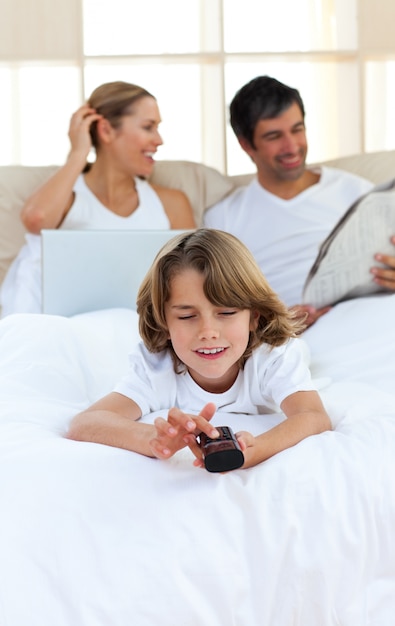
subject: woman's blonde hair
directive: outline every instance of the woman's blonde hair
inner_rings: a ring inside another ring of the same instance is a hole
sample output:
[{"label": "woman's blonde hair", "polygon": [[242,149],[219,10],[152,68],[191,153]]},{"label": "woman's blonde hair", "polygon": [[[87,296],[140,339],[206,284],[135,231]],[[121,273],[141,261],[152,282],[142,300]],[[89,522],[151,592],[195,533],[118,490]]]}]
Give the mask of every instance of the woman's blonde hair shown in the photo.
[{"label": "woman's blonde hair", "polygon": [[[115,129],[120,126],[122,117],[133,112],[133,105],[141,99],[145,97],[150,97],[155,99],[153,95],[145,89],[137,85],[121,81],[116,81],[103,84],[94,90],[88,100],[88,104],[96,110],[96,112],[104,116],[111,124]],[[96,150],[99,144],[97,133],[97,123],[94,122],[91,126],[90,131],[92,144]]]},{"label": "woman's blonde hair", "polygon": [[174,277],[185,269],[193,269],[204,276],[204,295],[214,306],[246,309],[259,312],[256,329],[251,331],[247,348],[239,363],[241,369],[254,350],[264,342],[274,347],[283,344],[291,337],[296,337],[304,328],[269,285],[251,253],[241,241],[231,234],[219,230],[202,228],[191,232],[178,235],[162,247],[142,283],[137,296],[137,310],[139,317],[139,330],[144,343],[150,352],[156,353],[166,350],[171,352],[176,372],[180,372],[184,369],[173,349],[169,338],[165,315],[165,303],[170,299],[171,282]]}]

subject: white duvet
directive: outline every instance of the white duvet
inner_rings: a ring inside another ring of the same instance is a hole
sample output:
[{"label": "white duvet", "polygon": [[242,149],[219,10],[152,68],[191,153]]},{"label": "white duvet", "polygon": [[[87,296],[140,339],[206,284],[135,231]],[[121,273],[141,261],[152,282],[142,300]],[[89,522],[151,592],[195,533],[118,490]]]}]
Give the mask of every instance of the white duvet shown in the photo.
[{"label": "white duvet", "polygon": [[[395,615],[395,295],[355,300],[337,306],[303,335],[311,351],[311,367],[335,426],[334,431],[311,437],[254,468],[217,475],[193,467],[191,453],[185,449],[168,461],[158,461],[106,446],[65,440],[63,436],[72,415],[109,391],[127,368],[127,352],[137,337],[136,313],[126,310],[110,310],[66,318],[36,315],[13,315],[0,321],[0,626],[393,626]],[[280,415],[254,416],[216,414],[214,422],[258,433],[282,419]]]}]

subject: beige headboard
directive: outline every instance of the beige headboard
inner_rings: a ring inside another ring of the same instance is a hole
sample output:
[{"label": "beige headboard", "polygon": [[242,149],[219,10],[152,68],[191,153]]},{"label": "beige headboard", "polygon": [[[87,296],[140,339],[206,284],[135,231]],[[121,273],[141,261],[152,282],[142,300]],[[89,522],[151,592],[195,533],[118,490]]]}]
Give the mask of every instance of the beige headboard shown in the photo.
[{"label": "beige headboard", "polygon": [[[48,178],[55,172],[58,165],[38,167],[17,166],[0,166],[0,284],[10,264],[23,244],[25,231],[20,221],[19,214],[25,199]],[[190,199],[197,222],[200,226],[203,211],[230,193],[235,187],[248,183],[253,175],[244,175],[228,177],[211,167],[198,163],[187,161],[158,161],[151,179],[154,183],[183,190]],[[353,172],[378,183],[395,178],[395,150],[365,154],[361,154],[329,161],[326,164]]]}]

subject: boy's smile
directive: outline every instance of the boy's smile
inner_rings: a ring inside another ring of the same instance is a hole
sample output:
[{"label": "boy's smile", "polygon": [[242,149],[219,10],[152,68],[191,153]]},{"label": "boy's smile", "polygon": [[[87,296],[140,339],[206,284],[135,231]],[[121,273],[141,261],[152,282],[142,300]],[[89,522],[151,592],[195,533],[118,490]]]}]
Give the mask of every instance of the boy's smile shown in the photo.
[{"label": "boy's smile", "polygon": [[239,370],[238,361],[244,353],[248,344],[250,331],[255,328],[256,322],[249,309],[239,309],[234,307],[216,306],[207,299],[203,291],[204,280],[203,275],[193,269],[184,269],[171,280],[171,297],[165,305],[165,313],[169,336],[174,350],[180,360],[184,363],[195,382],[205,390],[214,393],[221,393],[230,388],[236,380]]}]

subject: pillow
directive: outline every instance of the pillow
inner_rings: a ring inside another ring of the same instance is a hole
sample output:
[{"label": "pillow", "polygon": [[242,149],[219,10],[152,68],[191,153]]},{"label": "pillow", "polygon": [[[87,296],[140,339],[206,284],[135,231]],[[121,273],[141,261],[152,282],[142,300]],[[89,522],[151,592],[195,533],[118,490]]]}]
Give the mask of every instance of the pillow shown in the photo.
[{"label": "pillow", "polygon": [[338,168],[358,175],[371,181],[376,185],[393,179],[395,175],[395,149],[388,151],[382,151],[352,155],[335,159],[321,163],[330,167]]},{"label": "pillow", "polygon": [[2,166],[0,169],[0,284],[1,284],[11,262],[15,257],[24,243],[24,236],[26,231],[20,219],[20,211],[26,198],[47,179],[55,172],[58,166],[44,166],[40,167],[26,166]]},{"label": "pillow", "polygon": [[181,190],[186,194],[190,201],[193,209],[196,222],[199,227],[202,222],[202,217],[205,210],[219,201],[227,195],[235,188],[235,184],[231,178],[222,174],[217,170],[206,165],[190,161],[158,161],[155,165],[154,171],[150,179],[152,183],[163,186]]}]

